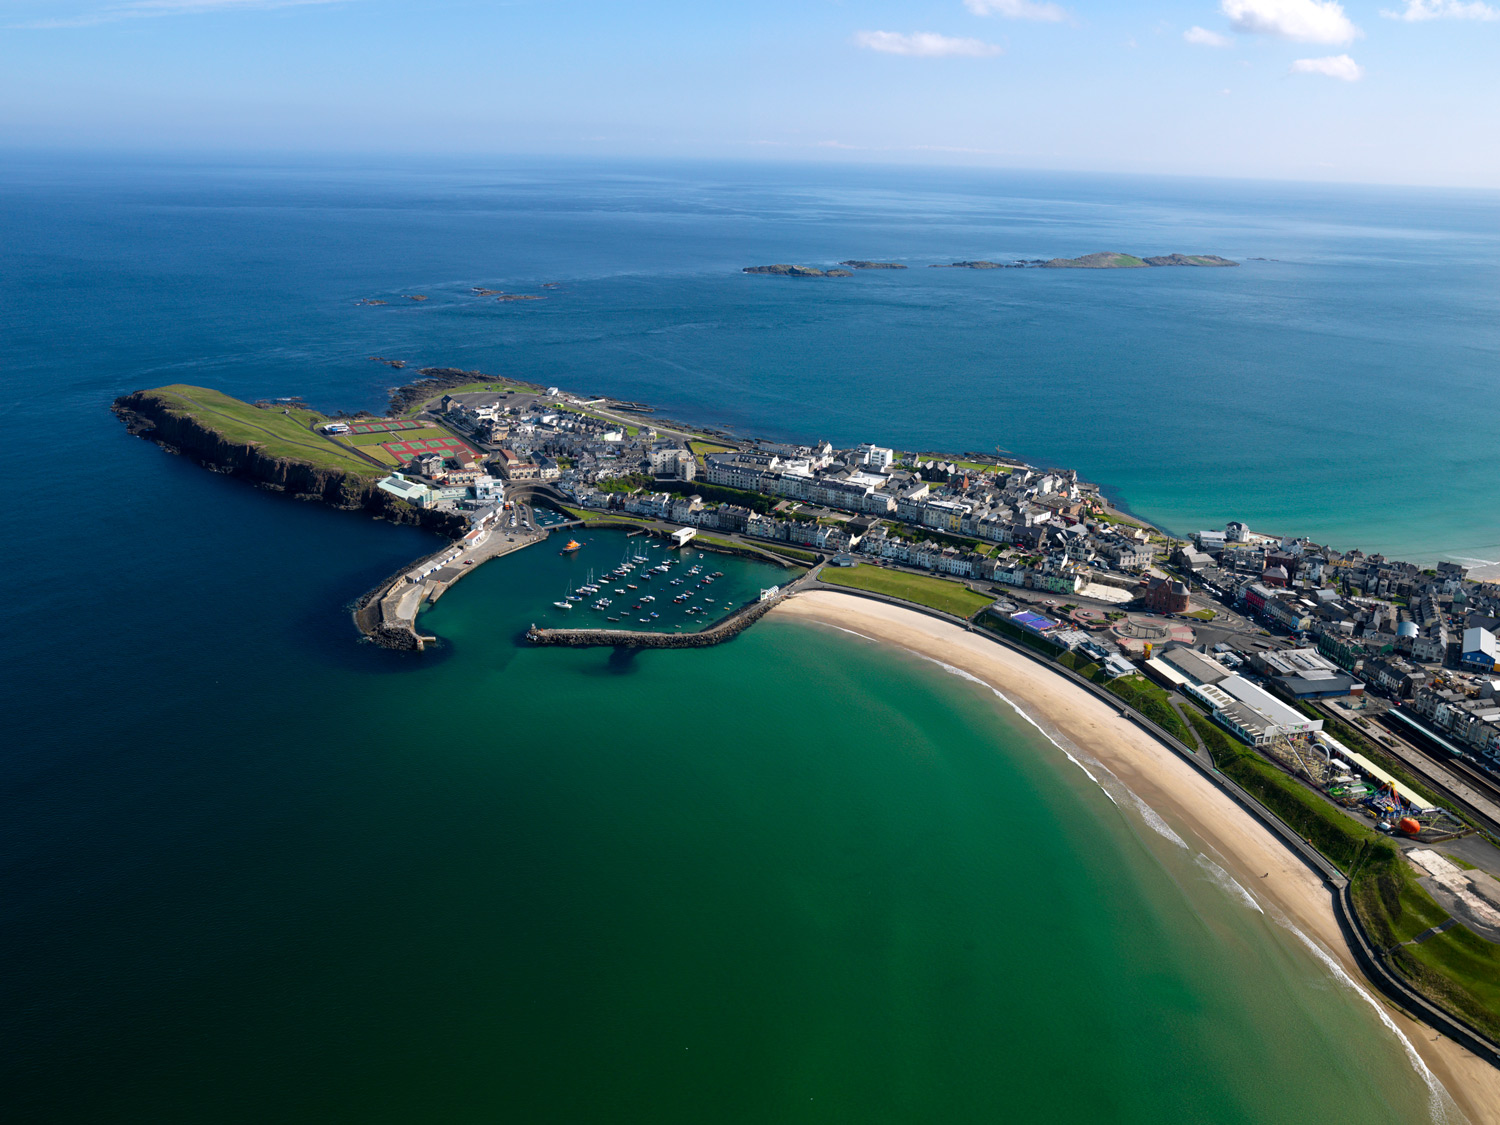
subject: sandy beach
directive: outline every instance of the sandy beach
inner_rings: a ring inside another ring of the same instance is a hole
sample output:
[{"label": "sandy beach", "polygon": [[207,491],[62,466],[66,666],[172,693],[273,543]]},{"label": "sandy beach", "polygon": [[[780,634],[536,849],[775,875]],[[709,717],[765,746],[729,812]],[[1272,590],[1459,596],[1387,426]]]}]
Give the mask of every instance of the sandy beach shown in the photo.
[{"label": "sandy beach", "polygon": [[1305,865],[1260,824],[1186,762],[1101,701],[1036,662],[987,639],[921,613],[864,598],[828,591],[811,591],[795,595],[772,611],[775,616],[834,625],[956,667],[996,688],[1063,745],[1074,745],[1109,769],[1138,796],[1207,850],[1269,910],[1274,908],[1333,957],[1390,1016],[1465,1115],[1474,1123],[1500,1123],[1500,1071],[1425,1025],[1414,1021],[1384,1002],[1362,976],[1340,933],[1329,890]]}]

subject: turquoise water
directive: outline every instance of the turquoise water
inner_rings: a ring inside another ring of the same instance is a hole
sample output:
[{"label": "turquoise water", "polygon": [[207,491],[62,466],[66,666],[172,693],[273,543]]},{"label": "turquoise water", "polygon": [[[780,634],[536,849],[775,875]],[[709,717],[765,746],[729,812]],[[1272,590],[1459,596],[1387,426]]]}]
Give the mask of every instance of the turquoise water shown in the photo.
[{"label": "turquoise water", "polygon": [[[780,585],[802,573],[801,569],[783,567],[726,553],[689,546],[681,549],[651,536],[628,537],[623,531],[575,529],[556,536],[538,551],[528,551],[525,588],[543,595],[527,607],[530,623],[546,628],[606,627],[668,633],[698,632],[758,598],[762,590]],[[582,546],[566,556],[558,548],[570,536]],[[580,598],[567,611],[555,605],[571,593]],[[582,585],[599,585],[600,594],[576,594]],[[609,577],[617,568],[628,563],[634,568],[628,575]],[[599,597],[609,598],[611,605],[595,609]]]},{"label": "turquoise water", "polygon": [[[89,409],[120,390],[182,379],[248,396],[302,394],[330,406],[382,408],[392,372],[367,356],[475,368],[662,404],[672,414],[770,436],[983,451],[999,446],[1036,461],[1073,466],[1137,511],[1183,533],[1231,519],[1404,557],[1500,561],[1500,527],[1490,495],[1492,435],[1500,429],[1500,196],[1484,193],[918,170],[548,164],[400,167],[132,164],[16,158],[0,180],[0,231],[10,252],[3,317],[9,375],[24,382],[51,373],[50,391]],[[1230,270],[1067,271],[930,270],[927,262],[1065,256],[1099,249],[1215,251],[1245,263]],[[825,266],[848,256],[909,261],[914,268],[826,281],[744,276],[740,266],[783,260]],[[546,301],[499,304],[474,296],[473,285],[547,294]]]},{"label": "turquoise water", "polygon": [[[292,501],[207,472],[129,436],[105,412],[115,393],[174,380],[250,396],[301,393],[326,406],[379,406],[391,374],[372,354],[488,369],[660,401],[674,413],[772,433],[1010,449],[1076,464],[1144,511],[1208,523],[1225,497],[1299,522],[1349,520],[1367,547],[1409,540],[1432,552],[1485,545],[1482,432],[1491,418],[1489,199],[1205,185],[742,169],[345,169],[67,164],[16,158],[0,174],[0,327],[13,489],[0,511],[0,547],[11,581],[0,693],[7,737],[0,755],[0,1086],[9,1115],[23,1121],[990,1121],[1408,1121],[1428,1114],[1429,1091],[1389,1031],[1289,931],[1257,912],[1117,793],[1120,806],[991,693],[928,664],[819,627],[772,620],[716,650],[622,654],[527,649],[518,636],[586,560],[532,547],[469,575],[422,619],[444,643],[419,657],[358,645],[348,618],[350,600],[434,544],[426,534]],[[808,289],[733,272],[750,262],[930,254],[935,258],[1076,253],[1104,245],[1287,258],[1237,271],[1099,276],[913,270]],[[524,308],[471,301],[468,286],[564,283]],[[1404,449],[1398,472],[1370,466],[1372,434]],[[1296,455],[1246,452],[1264,434],[1288,435]],[[1452,486],[1400,499],[1432,464]],[[411,291],[431,300],[360,308],[356,299]],[[1421,357],[1418,386],[1394,379]]]}]

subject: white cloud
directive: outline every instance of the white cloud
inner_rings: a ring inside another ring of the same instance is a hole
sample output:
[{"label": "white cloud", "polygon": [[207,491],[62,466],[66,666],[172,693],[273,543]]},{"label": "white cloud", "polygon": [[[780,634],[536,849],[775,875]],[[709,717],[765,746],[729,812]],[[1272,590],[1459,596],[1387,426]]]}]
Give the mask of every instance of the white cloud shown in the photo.
[{"label": "white cloud", "polygon": [[1500,20],[1500,11],[1481,0],[1406,0],[1407,8],[1400,12],[1382,10],[1381,15],[1387,18],[1416,22],[1439,19],[1462,19],[1484,21]]},{"label": "white cloud", "polygon": [[1363,33],[1346,17],[1342,6],[1334,0],[1221,0],[1221,9],[1235,31],[1246,33],[1260,33],[1300,42],[1339,44],[1350,42]]},{"label": "white cloud", "polygon": [[1040,0],[964,0],[966,7],[977,16],[996,15],[1005,18],[1049,22],[1064,22],[1069,19],[1067,11],[1055,3]]},{"label": "white cloud", "polygon": [[1223,48],[1231,45],[1232,40],[1226,36],[1198,26],[1194,26],[1183,33],[1183,38],[1188,44],[1217,48]]},{"label": "white cloud", "polygon": [[1348,82],[1355,82],[1363,77],[1365,71],[1347,54],[1294,60],[1289,73],[1320,75]]},{"label": "white cloud", "polygon": [[987,57],[1001,54],[1003,50],[1000,46],[972,38],[949,37],[930,32],[904,33],[885,31],[860,31],[855,33],[854,41],[857,46],[879,52],[914,57]]}]

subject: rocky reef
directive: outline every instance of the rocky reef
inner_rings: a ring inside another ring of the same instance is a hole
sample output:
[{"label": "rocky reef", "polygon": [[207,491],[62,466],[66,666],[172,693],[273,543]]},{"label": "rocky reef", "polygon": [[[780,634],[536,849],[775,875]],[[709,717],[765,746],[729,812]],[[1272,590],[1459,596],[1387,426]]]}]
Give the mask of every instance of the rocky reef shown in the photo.
[{"label": "rocky reef", "polygon": [[954,268],[984,270],[993,269],[1024,268],[1020,263],[999,263],[987,260],[967,260],[948,263],[934,263],[931,268]]}]

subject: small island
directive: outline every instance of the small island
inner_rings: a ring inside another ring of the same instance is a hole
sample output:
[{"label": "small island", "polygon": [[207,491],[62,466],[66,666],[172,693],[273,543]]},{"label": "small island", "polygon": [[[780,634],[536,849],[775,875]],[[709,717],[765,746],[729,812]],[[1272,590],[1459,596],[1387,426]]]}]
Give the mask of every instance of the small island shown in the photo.
[{"label": "small island", "polygon": [[1119,268],[1172,267],[1221,267],[1238,266],[1237,262],[1215,255],[1186,255],[1179,253],[1143,258],[1119,252],[1096,252],[1076,258],[1056,258],[1043,263],[1042,268],[1110,269]]},{"label": "small island", "polygon": [[885,262],[862,260],[845,260],[839,265],[857,270],[903,270],[908,268],[905,264],[890,262]]},{"label": "small island", "polygon": [[744,267],[742,272],[750,274],[761,274],[796,277],[852,277],[852,272],[845,269],[822,270],[790,264],[774,264],[760,266]]}]

